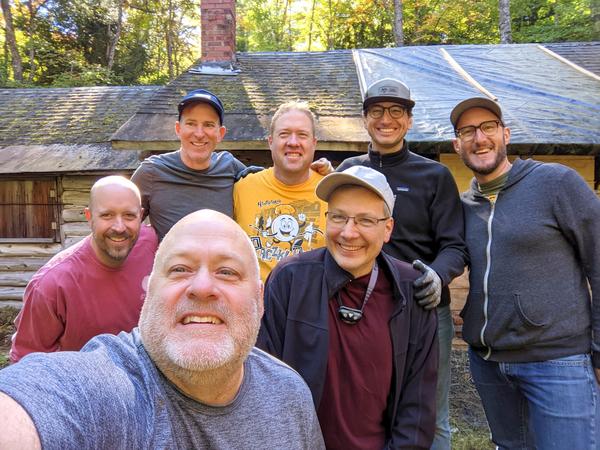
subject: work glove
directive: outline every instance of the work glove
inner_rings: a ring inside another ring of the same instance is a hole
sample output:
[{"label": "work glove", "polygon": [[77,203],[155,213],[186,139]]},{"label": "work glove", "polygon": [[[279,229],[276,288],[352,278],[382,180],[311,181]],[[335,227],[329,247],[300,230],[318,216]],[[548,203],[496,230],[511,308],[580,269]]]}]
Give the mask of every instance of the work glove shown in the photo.
[{"label": "work glove", "polygon": [[426,309],[433,309],[441,302],[442,282],[438,274],[430,267],[426,265],[420,260],[415,260],[412,264],[413,268],[420,271],[423,274],[413,282],[413,287],[415,291],[414,296],[418,301],[418,304]]}]

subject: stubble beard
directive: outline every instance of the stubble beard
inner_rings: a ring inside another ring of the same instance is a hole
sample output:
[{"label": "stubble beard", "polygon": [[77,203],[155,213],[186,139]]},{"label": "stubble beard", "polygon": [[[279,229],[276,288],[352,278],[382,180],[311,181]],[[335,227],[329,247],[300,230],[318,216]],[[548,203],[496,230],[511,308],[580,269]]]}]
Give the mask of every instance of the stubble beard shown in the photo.
[{"label": "stubble beard", "polygon": [[469,155],[465,154],[465,152],[461,153],[461,158],[466,167],[470,169],[474,174],[481,175],[488,175],[494,172],[503,162],[507,156],[507,151],[505,143],[504,144],[504,137],[502,140],[502,145],[498,147],[495,159],[489,164],[485,166],[477,165],[470,160]]},{"label": "stubble beard", "polygon": [[[212,340],[206,343],[195,342],[191,343],[184,338],[170,335],[166,326],[168,315],[154,307],[143,308],[139,326],[144,346],[151,358],[161,371],[169,378],[173,377],[193,383],[205,383],[209,381],[222,379],[224,375],[233,374],[240,368],[255,344],[260,324],[260,319],[256,302],[253,300],[249,313],[244,315],[245,321],[237,317],[227,323],[229,331],[224,339],[219,342]],[[160,305],[160,299],[153,299],[149,297],[145,301],[155,305]],[[220,311],[221,316],[231,320],[232,314],[226,311]]]},{"label": "stubble beard", "polygon": [[[139,235],[134,239],[128,247],[120,249],[111,248],[111,244],[107,243],[108,237],[103,235],[98,238],[94,235],[92,236],[95,241],[98,248],[110,259],[116,262],[121,262],[125,261],[135,245],[139,236]],[[127,235],[128,239],[131,236]]]}]

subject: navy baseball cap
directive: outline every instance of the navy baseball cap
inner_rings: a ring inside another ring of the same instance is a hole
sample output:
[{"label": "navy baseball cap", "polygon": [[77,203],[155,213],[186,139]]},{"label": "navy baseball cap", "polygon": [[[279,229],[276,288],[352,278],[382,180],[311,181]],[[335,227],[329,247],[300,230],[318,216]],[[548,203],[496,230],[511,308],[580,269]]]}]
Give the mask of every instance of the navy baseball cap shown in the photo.
[{"label": "navy baseball cap", "polygon": [[224,108],[222,103],[218,97],[209,91],[204,89],[198,89],[190,92],[185,95],[178,105],[179,119],[180,121],[182,113],[186,106],[195,103],[206,103],[213,107],[217,113],[219,117],[221,126],[223,123]]}]

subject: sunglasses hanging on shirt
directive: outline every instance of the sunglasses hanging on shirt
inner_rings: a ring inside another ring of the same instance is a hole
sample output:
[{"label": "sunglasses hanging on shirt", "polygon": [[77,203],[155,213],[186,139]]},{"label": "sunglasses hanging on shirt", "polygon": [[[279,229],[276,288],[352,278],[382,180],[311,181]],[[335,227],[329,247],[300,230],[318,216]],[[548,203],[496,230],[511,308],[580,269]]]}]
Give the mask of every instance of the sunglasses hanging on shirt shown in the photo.
[{"label": "sunglasses hanging on shirt", "polygon": [[345,323],[353,325],[359,322],[362,318],[364,309],[371,295],[377,281],[378,269],[377,261],[375,262],[371,273],[365,296],[361,308],[359,309],[349,307],[342,304],[339,292],[336,293],[336,297],[339,305],[338,312],[340,319]]}]

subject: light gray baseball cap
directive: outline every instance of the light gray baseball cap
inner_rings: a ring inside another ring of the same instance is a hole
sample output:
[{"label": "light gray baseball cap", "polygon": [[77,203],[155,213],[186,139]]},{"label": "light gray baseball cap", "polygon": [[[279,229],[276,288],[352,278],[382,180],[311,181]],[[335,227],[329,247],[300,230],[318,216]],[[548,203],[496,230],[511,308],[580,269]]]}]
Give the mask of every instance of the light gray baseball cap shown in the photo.
[{"label": "light gray baseball cap", "polygon": [[365,94],[363,102],[363,110],[366,110],[373,103],[386,101],[399,103],[411,108],[415,105],[415,102],[411,99],[410,90],[404,83],[398,80],[390,78],[384,78],[373,83],[369,86]]},{"label": "light gray baseball cap", "polygon": [[377,171],[368,167],[357,165],[340,172],[331,173],[323,178],[316,187],[316,196],[327,203],[331,195],[338,187],[346,185],[354,185],[363,187],[369,189],[383,199],[392,214],[394,207],[395,197],[384,175]]},{"label": "light gray baseball cap", "polygon": [[494,113],[502,122],[502,112],[500,106],[497,102],[485,97],[473,97],[462,101],[455,106],[450,115],[450,120],[455,130],[461,115],[469,109],[477,107],[486,109]]}]

